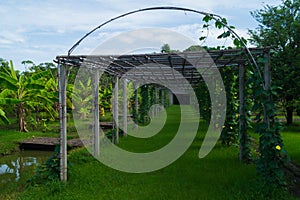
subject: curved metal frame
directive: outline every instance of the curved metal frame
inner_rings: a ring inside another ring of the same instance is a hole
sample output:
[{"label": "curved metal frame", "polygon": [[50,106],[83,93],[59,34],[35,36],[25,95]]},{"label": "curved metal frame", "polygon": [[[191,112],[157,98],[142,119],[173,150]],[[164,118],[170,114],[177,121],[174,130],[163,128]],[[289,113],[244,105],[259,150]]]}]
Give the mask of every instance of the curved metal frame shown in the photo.
[{"label": "curved metal frame", "polygon": [[[196,10],[187,8],[180,7],[166,6],[160,6],[158,7],[150,7],[136,10],[125,13],[106,21],[93,29],[89,32],[87,33],[74,44],[68,51],[68,56],[70,56],[75,49],[79,46],[82,41],[94,32],[107,24],[116,20],[127,16],[133,14],[141,12],[149,11],[154,10],[170,10],[185,11],[195,13],[202,15],[209,16],[216,21],[220,23],[230,31],[241,43],[244,46],[247,53],[250,57],[251,61],[255,67],[261,79],[263,79],[263,78],[257,63],[246,44],[243,41],[239,35],[229,26],[222,21],[222,16],[211,13]],[[263,86],[264,88],[264,83]]]}]

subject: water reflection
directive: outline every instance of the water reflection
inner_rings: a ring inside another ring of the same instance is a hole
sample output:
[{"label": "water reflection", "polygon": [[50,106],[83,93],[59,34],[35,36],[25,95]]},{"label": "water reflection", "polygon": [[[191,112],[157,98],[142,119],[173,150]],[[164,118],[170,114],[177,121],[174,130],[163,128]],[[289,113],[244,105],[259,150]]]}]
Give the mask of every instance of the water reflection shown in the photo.
[{"label": "water reflection", "polygon": [[39,151],[23,151],[21,152],[15,153],[11,155],[0,157],[0,183],[3,184],[10,182],[14,182],[18,181],[24,176],[28,177],[28,176],[33,174],[34,170],[38,164],[44,163],[53,152]]}]

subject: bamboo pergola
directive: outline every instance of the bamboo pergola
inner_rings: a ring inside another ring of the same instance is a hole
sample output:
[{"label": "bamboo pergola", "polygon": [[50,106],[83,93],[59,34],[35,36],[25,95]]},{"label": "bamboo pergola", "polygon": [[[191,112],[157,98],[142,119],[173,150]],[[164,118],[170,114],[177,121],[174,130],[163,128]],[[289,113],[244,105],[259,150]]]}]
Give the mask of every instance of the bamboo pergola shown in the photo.
[{"label": "bamboo pergola", "polygon": [[[239,72],[239,116],[246,116],[245,109],[245,97],[244,93],[245,87],[245,67],[251,63],[248,53],[250,51],[254,59],[261,57],[270,58],[270,48],[252,48],[248,49],[211,50],[206,52],[202,51],[196,52],[166,53],[141,54],[125,55],[75,55],[57,56],[56,60],[58,64],[59,86],[60,129],[60,177],[62,181],[67,181],[67,122],[66,99],[66,87],[68,70],[72,67],[80,67],[85,66],[96,70],[92,77],[94,83],[93,90],[93,116],[94,154],[98,156],[100,152],[99,143],[99,106],[98,102],[99,82],[99,71],[106,72],[115,77],[115,84],[113,108],[114,120],[118,120],[119,113],[118,106],[118,98],[115,97],[118,95],[118,84],[120,77],[124,78],[123,87],[123,94],[124,104],[123,109],[124,129],[127,130],[126,80],[137,81],[147,81],[150,77],[155,79],[157,74],[164,78],[166,83],[171,86],[177,83],[184,77],[190,85],[195,85],[202,81],[203,76],[212,76],[208,74],[206,69],[213,67],[221,68],[226,67],[238,68]],[[270,62],[265,65],[264,75],[266,90],[270,88]],[[246,124],[246,117],[240,117],[239,128],[239,133],[240,137],[246,134],[245,130]],[[127,72],[137,67],[144,70],[136,70],[128,76]],[[179,92],[184,90],[184,86],[181,88],[177,88]],[[167,68],[173,69],[175,73],[171,73]],[[240,146],[240,158],[242,154],[242,149]],[[114,122],[118,126],[118,121]]]}]

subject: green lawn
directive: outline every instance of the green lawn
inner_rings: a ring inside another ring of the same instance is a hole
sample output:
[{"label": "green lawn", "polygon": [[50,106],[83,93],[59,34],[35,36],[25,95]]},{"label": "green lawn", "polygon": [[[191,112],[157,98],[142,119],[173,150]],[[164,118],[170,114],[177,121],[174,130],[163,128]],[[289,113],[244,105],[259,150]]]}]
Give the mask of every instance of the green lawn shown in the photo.
[{"label": "green lawn", "polygon": [[[255,165],[251,164],[249,165],[243,164],[238,161],[238,148],[233,146],[228,148],[222,147],[221,144],[217,144],[209,155],[203,159],[198,158],[199,149],[207,128],[207,124],[200,122],[200,127],[197,136],[192,144],[182,157],[167,167],[154,172],[138,174],[132,174],[118,171],[105,166],[88,154],[85,149],[77,149],[72,151],[69,156],[69,160],[73,165],[67,184],[55,181],[42,185],[29,186],[26,190],[17,191],[7,194],[0,194],[0,199],[111,199],[209,199],[226,199],[230,200],[235,199],[266,199],[261,192],[255,174]],[[178,112],[178,107],[173,106],[168,109],[168,119],[166,125],[160,133],[148,139],[138,139],[131,137],[121,138],[119,146],[125,149],[136,152],[143,152],[160,148],[169,142],[174,136],[177,130],[179,117]],[[300,139],[296,132],[288,132],[283,134],[286,141],[286,146],[293,158],[297,159],[297,150]],[[285,192],[279,191],[269,199],[295,199]],[[292,137],[288,136],[292,133]],[[297,135],[298,139],[294,139]]]},{"label": "green lawn", "polygon": [[282,133],[282,138],[284,142],[285,146],[285,148],[287,151],[292,160],[293,161],[299,164],[300,164],[300,122],[296,123],[292,126],[289,127],[285,127],[284,131]]}]

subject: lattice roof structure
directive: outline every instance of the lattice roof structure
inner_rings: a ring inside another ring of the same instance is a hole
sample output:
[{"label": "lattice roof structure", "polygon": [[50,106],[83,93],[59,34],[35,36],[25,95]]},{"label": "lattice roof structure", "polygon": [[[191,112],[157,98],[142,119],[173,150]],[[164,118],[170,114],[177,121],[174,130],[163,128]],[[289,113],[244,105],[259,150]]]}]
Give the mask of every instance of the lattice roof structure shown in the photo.
[{"label": "lattice roof structure", "polygon": [[[104,71],[114,76],[121,77],[125,75],[125,78],[130,80],[143,79],[148,80],[150,76],[154,77],[155,72],[161,75],[169,81],[175,81],[183,78],[177,74],[171,73],[166,67],[170,67],[183,75],[185,79],[189,81],[190,84],[197,84],[201,79],[201,77],[205,76],[207,72],[206,68],[216,67],[220,68],[225,67],[237,67],[241,65],[246,65],[251,62],[245,49],[229,49],[227,50],[215,50],[172,53],[133,54],[131,55],[83,55],[61,56],[57,56],[56,59],[59,64],[76,67],[88,67],[94,69],[99,69],[100,71]],[[254,59],[260,57],[269,52],[270,48],[249,48],[250,51]],[[126,73],[136,67],[142,67],[144,70],[137,70],[132,74],[126,76]]]}]

